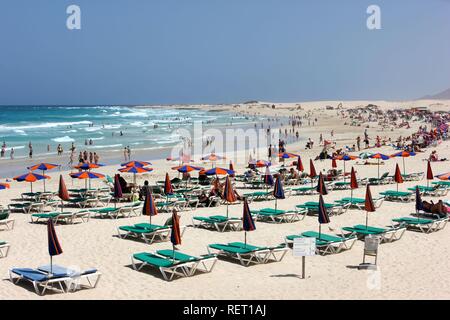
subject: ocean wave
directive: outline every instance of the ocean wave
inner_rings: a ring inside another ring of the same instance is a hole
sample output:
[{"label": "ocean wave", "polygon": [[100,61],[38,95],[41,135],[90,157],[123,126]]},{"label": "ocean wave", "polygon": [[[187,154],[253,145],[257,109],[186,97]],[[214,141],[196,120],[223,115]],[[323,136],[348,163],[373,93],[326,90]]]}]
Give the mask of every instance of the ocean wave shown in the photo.
[{"label": "ocean wave", "polygon": [[92,123],[89,121],[78,121],[76,122],[52,122],[48,123],[34,124],[18,126],[10,126],[0,125],[0,131],[6,131],[23,130],[29,129],[50,128],[54,128],[60,126],[68,126],[85,124],[87,125]]},{"label": "ocean wave", "polygon": [[103,145],[91,146],[88,148],[97,149],[112,148],[117,147],[121,147],[124,145],[120,144],[115,144],[111,145]]},{"label": "ocean wave", "polygon": [[13,131],[18,134],[23,136],[27,136],[27,133],[23,130],[17,129]]},{"label": "ocean wave", "polygon": [[14,148],[14,150],[23,149],[26,147],[23,145],[19,146],[14,146],[8,147],[4,150],[9,151],[12,149],[10,148]]},{"label": "ocean wave", "polygon": [[63,136],[65,137],[60,137],[52,139],[52,141],[58,142],[59,143],[68,142],[72,142],[76,141],[72,138],[68,136]]},{"label": "ocean wave", "polygon": [[82,128],[87,132],[93,132],[98,131],[103,129],[100,127],[89,127],[87,128]]},{"label": "ocean wave", "polygon": [[65,131],[62,131],[62,133],[75,133],[78,131],[76,130],[69,130]]}]

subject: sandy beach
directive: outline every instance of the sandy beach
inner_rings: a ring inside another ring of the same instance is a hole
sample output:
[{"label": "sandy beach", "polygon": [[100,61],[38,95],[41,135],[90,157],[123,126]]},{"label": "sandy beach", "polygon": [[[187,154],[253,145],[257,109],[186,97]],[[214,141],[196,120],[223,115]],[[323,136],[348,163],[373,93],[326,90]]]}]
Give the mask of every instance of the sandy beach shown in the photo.
[{"label": "sandy beach", "polygon": [[[70,225],[56,225],[56,231],[64,252],[54,258],[54,262],[60,265],[84,268],[95,267],[103,274],[96,288],[81,290],[70,294],[48,293],[43,297],[36,295],[31,286],[11,284],[7,271],[14,267],[36,267],[48,263],[46,224],[30,223],[30,214],[11,213],[15,223],[14,230],[0,230],[0,240],[8,242],[11,246],[8,256],[0,259],[0,299],[269,299],[450,299],[450,283],[446,280],[450,275],[448,264],[450,257],[449,228],[427,234],[407,230],[400,241],[382,244],[379,250],[378,271],[361,271],[356,268],[362,261],[364,241],[357,241],[351,250],[324,256],[307,257],[306,271],[307,279],[300,279],[302,259],[294,257],[290,248],[282,261],[245,267],[220,258],[212,272],[169,282],[163,280],[158,272],[148,268],[138,272],[131,267],[131,254],[172,248],[170,242],[148,244],[138,241],[117,238],[117,227],[148,221],[148,217],[142,216],[115,220],[91,218],[89,222]],[[363,136],[365,128],[371,138],[371,149],[349,152],[354,156],[364,151],[392,154],[397,151],[391,146],[373,147],[375,136],[395,139],[416,132],[423,122],[410,122],[410,128],[383,128],[375,121],[361,123],[357,126],[350,126],[350,119],[340,117],[339,112],[373,104],[383,111],[427,106],[430,111],[450,111],[450,100],[393,101],[327,101],[288,103],[262,102],[258,103],[191,107],[217,110],[255,117],[260,116],[283,119],[282,131],[289,126],[286,119],[292,116],[303,116],[309,112],[317,121],[313,126],[305,124],[298,128],[300,139],[296,140],[290,137],[286,151],[301,154],[306,173],[309,169],[309,159],[314,159],[324,147],[319,145],[319,135],[336,143],[336,149],[352,146],[357,136]],[[220,232],[191,227],[193,216],[225,215],[226,205],[216,207],[200,208],[180,212],[182,226],[187,226],[179,248],[181,252],[197,255],[206,254],[208,244],[244,241],[244,231]],[[285,236],[318,229],[317,216],[307,216],[299,222],[274,224],[256,221],[256,230],[246,234],[249,243],[262,246],[272,246],[284,243]],[[168,149],[151,155],[143,152],[133,154],[132,160],[151,160],[153,172],[137,176],[137,183],[141,186],[146,179],[152,184],[163,179],[167,171],[173,179],[178,173],[170,169],[178,162],[166,161]],[[381,207],[369,215],[370,225],[383,227],[390,226],[393,218],[407,216],[414,212],[414,202],[403,203],[384,201]],[[432,150],[436,150],[440,158],[450,159],[450,139],[405,160],[407,172],[425,172],[428,158]],[[365,211],[350,208],[343,215],[331,216],[331,223],[322,227],[323,233],[338,233],[341,227],[365,223]],[[254,150],[239,150],[225,155],[228,159],[216,162],[218,167],[227,167],[231,159],[238,174],[246,170],[248,157]],[[0,204],[6,208],[12,199],[20,198],[21,193],[29,191],[29,183],[10,181],[10,189],[0,191]],[[63,175],[68,188],[83,188],[85,181],[71,180],[66,170],[46,172],[52,178],[46,182],[47,190],[57,191],[59,175]],[[318,200],[318,195],[294,195],[278,201],[278,209],[292,210],[297,204]],[[353,166],[359,178],[377,177],[377,165],[359,165],[353,160],[346,163],[346,172]],[[382,165],[380,171],[393,175],[397,162],[402,169],[402,159],[392,158]],[[326,203],[349,196],[351,190],[334,190],[324,196]],[[449,161],[432,162],[434,175],[450,171]],[[324,172],[331,168],[331,159],[313,161],[317,171]],[[381,191],[396,189],[395,184],[370,186],[375,198]],[[249,203],[252,210],[274,206],[274,200]],[[116,163],[95,170],[113,176],[120,166]],[[426,184],[426,180],[403,182],[398,189],[404,191],[413,186]],[[242,217],[242,203],[229,206],[231,216]],[[151,219],[154,224],[164,224],[170,213],[161,213]],[[25,167],[38,161],[26,159],[15,161],[14,167]],[[194,164],[209,168],[211,163],[199,161],[199,155],[193,154]],[[237,183],[237,192],[241,194],[253,191]],[[355,197],[364,197],[365,188],[360,186],[354,193]],[[101,179],[92,181],[92,187],[105,187],[105,183]],[[59,157],[48,157],[38,162],[59,162]],[[305,142],[310,138],[314,141],[313,149],[305,149]],[[256,150],[260,158],[266,159],[267,150]],[[43,186],[41,181],[34,183],[34,189],[39,192]],[[439,197],[423,196],[423,200],[438,201]],[[343,163],[338,160],[338,169],[343,169]],[[131,183],[132,175],[123,175]],[[186,106],[169,106],[173,108],[190,108]],[[287,165],[297,159],[286,159]],[[448,193],[442,200],[450,199]],[[2,166],[13,165],[5,162]],[[341,102],[342,108],[336,109]]]}]

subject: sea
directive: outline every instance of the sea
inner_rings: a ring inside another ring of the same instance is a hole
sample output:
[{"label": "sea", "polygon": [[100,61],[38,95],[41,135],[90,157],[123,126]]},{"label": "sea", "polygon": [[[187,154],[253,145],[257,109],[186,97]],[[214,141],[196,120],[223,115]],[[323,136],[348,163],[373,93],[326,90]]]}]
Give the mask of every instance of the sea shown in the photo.
[{"label": "sea", "polygon": [[176,132],[181,128],[192,129],[194,122],[201,122],[204,128],[213,127],[225,127],[230,125],[246,127],[256,123],[256,119],[227,112],[220,112],[198,108],[150,107],[143,108],[136,106],[0,106],[0,145],[5,144],[6,150],[4,159],[9,159],[11,148],[14,148],[14,159],[28,158],[29,148],[29,143],[32,144],[33,158],[56,155],[58,145],[62,146],[64,154],[68,154],[73,142],[77,152],[84,150],[100,153],[123,150],[127,145],[133,150],[152,150],[172,147],[180,142],[180,135]]}]

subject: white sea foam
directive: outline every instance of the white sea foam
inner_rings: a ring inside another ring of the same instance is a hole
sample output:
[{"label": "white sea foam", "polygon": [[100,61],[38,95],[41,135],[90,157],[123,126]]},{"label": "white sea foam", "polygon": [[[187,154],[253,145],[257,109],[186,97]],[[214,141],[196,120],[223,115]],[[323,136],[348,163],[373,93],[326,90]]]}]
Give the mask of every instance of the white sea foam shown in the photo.
[{"label": "white sea foam", "polygon": [[104,145],[90,146],[90,148],[95,149],[113,148],[114,147],[122,147],[122,144],[114,144],[112,145]]},{"label": "white sea foam", "polygon": [[91,124],[91,122],[89,121],[80,121],[76,122],[54,122],[37,124],[33,124],[18,126],[10,126],[0,125],[0,131],[5,131],[24,130],[28,129],[49,128],[54,128],[60,126],[69,126],[85,124],[86,125]]},{"label": "white sea foam", "polygon": [[23,130],[17,129],[13,131],[18,134],[23,136],[27,136],[27,133]]},{"label": "white sea foam", "polygon": [[53,141],[60,143],[68,142],[72,142],[76,141],[72,138],[68,136],[63,136],[65,137],[60,137],[52,139],[52,141]]}]

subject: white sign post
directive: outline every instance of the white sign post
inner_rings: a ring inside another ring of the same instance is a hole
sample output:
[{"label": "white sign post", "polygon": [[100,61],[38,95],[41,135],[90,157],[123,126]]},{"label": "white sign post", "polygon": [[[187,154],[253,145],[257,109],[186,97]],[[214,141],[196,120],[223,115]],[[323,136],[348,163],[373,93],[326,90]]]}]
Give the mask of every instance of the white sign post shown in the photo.
[{"label": "white sign post", "polygon": [[316,238],[310,238],[304,237],[306,238],[295,238],[293,244],[293,256],[296,257],[302,257],[302,279],[305,279],[305,266],[306,256],[314,256],[316,252]]}]

